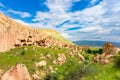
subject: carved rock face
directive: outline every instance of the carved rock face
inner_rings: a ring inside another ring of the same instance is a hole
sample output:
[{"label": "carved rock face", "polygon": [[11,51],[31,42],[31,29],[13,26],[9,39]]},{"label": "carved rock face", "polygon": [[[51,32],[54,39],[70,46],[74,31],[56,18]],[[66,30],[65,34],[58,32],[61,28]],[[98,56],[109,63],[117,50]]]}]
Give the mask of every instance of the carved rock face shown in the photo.
[{"label": "carved rock face", "polygon": [[[31,28],[29,27],[16,22],[10,18],[0,13],[0,52],[6,51],[11,49],[12,48],[18,47],[21,46],[34,46],[49,47],[57,46],[61,48],[70,48],[76,50],[77,50],[79,49],[75,46],[71,44],[71,45],[66,42],[62,41],[59,40],[54,38],[55,37],[51,37],[53,36],[47,33],[49,32],[45,32],[45,31],[33,28]],[[89,47],[84,47],[85,49]]]},{"label": "carved rock face", "polygon": [[3,75],[1,80],[31,80],[30,77],[30,75],[25,65],[23,64],[17,64],[14,66]]}]

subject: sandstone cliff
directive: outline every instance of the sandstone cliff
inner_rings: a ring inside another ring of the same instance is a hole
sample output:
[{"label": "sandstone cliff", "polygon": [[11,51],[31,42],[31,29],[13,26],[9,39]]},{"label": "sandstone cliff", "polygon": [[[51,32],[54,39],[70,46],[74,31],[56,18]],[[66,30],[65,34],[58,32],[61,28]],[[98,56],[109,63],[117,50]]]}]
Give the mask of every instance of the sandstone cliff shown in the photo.
[{"label": "sandstone cliff", "polygon": [[[72,44],[59,40],[58,40],[51,35],[52,34],[54,34],[52,30],[43,30],[37,29],[23,25],[14,21],[14,20],[8,17],[3,14],[0,13],[0,52],[2,51],[6,51],[19,46],[30,46],[32,45],[37,46],[48,47],[55,46],[64,47],[62,46],[66,47],[65,46],[67,47],[71,45]],[[56,31],[55,33],[57,33]]]}]

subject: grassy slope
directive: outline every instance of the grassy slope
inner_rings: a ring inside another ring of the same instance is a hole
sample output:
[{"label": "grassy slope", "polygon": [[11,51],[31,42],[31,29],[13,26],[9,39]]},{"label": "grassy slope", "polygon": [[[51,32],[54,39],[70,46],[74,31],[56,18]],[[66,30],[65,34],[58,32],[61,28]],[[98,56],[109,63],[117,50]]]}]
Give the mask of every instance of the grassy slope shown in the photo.
[{"label": "grassy slope", "polygon": [[83,80],[120,80],[120,69],[116,69],[113,67],[113,63],[108,64],[104,65],[98,64],[99,63],[94,63],[93,66],[97,68],[96,69],[97,73],[93,75],[88,75],[86,78],[85,76]]},{"label": "grassy slope", "polygon": [[[60,49],[56,47],[52,49],[50,48],[43,48],[31,46],[27,46],[27,47],[22,47],[13,49],[7,52],[1,53],[0,54],[0,69],[2,69],[6,71],[7,70],[12,66],[16,64],[17,63],[24,63],[27,67],[30,73],[31,74],[35,73],[36,70],[47,69],[49,68],[47,67],[51,65],[53,68],[53,69],[57,68],[56,72],[59,76],[59,80],[63,80],[63,79],[69,72],[74,70],[80,66],[82,65],[78,63],[81,62],[82,64],[82,62],[77,56],[73,57],[72,58],[69,54],[68,56],[68,50],[66,49]],[[98,63],[92,63],[92,67],[96,67],[95,68],[94,70],[98,72],[94,74],[95,75],[90,74],[86,76],[83,76],[82,80],[120,80],[120,69],[116,69],[113,67],[113,63],[108,64],[106,65],[102,65]],[[56,58],[57,60],[58,54],[62,54],[61,53],[65,54],[67,58],[66,64],[65,62],[64,64],[60,66],[60,65],[53,64],[53,62]],[[42,60],[46,60],[47,62],[47,66],[43,68],[42,66],[42,68],[38,68],[35,66],[35,62],[38,62]],[[49,54],[50,54],[52,58],[51,59],[45,58],[47,57],[41,58],[46,55]],[[88,54],[84,52],[80,53],[83,54],[83,55],[88,57]],[[91,61],[93,56],[91,53],[89,56],[89,57]],[[29,49],[27,50],[25,50],[25,48]],[[87,64],[86,65],[86,66],[90,64],[89,63]]]},{"label": "grassy slope", "polygon": [[[47,66],[46,68],[51,65],[54,69],[57,68],[59,69],[56,71],[59,75],[60,76],[60,80],[64,78],[62,77],[65,76],[68,72],[70,70],[75,67],[72,65],[76,64],[77,65],[80,60],[80,59],[76,57],[74,58],[71,57],[70,59],[70,57],[67,53],[68,50],[64,49],[58,49],[57,47],[53,49],[49,48],[44,48],[29,46],[26,47],[22,47],[13,49],[7,52],[1,53],[0,54],[0,69],[2,69],[6,71],[7,70],[12,66],[16,64],[17,63],[22,63],[26,65],[30,73],[31,74],[35,73],[36,70],[40,70],[42,68],[36,68],[35,66],[35,62],[38,62],[42,60],[46,60],[47,62]],[[61,53],[65,54],[67,58],[67,62],[61,66],[53,64],[53,60],[57,59],[59,53],[60,55]],[[44,59],[40,58],[46,55],[49,54],[50,54],[52,58],[50,59],[46,58],[46,56]],[[24,50],[26,48],[29,50]]]},{"label": "grassy slope", "polygon": [[39,29],[42,31],[53,37],[53,38],[63,42],[67,42],[68,43],[73,44],[73,43],[66,39],[61,36],[60,33],[54,30],[44,29]]}]

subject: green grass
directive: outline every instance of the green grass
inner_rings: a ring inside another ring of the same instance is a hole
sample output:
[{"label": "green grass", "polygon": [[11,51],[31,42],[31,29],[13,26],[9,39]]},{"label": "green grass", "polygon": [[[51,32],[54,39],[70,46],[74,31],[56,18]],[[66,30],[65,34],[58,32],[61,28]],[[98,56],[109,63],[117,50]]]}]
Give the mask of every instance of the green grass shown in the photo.
[{"label": "green grass", "polygon": [[42,31],[46,33],[52,37],[54,39],[64,42],[71,44],[75,44],[66,39],[61,36],[60,33],[54,30],[44,29],[41,28],[40,31]]},{"label": "green grass", "polygon": [[108,64],[104,65],[98,64],[94,64],[94,66],[96,66],[98,72],[94,75],[92,76],[88,76],[83,80],[120,80],[120,69],[117,69],[113,67],[113,63]]},{"label": "green grass", "polygon": [[[13,49],[10,50],[10,51],[2,53],[0,53],[0,69],[6,70],[5,71],[9,69],[17,63],[22,63],[26,65],[30,73],[31,74],[35,73],[36,69],[39,70],[42,68],[38,68],[35,66],[35,62],[38,62],[42,60],[46,60],[47,61],[47,65],[46,68],[51,65],[53,68],[53,69],[57,68],[59,69],[55,71],[59,74],[59,78],[61,79],[65,78],[64,77],[68,72],[70,70],[75,67],[72,65],[77,64],[78,66],[78,63],[80,60],[78,57],[74,58],[71,57],[71,59],[68,53],[67,55],[67,49],[60,49],[56,47],[52,49],[53,48],[44,48],[31,46],[27,46],[25,47],[21,47]],[[67,61],[62,65],[53,64],[53,62],[56,58],[57,60],[58,54],[65,54],[67,58]],[[48,54],[50,54],[52,58],[50,59],[46,58],[45,56]],[[45,57],[45,58],[44,59],[41,57]],[[27,50],[24,49],[27,48]]]},{"label": "green grass", "polygon": [[[76,55],[75,57],[71,57],[68,53],[68,50],[70,49],[60,49],[56,47],[52,48],[44,48],[32,46],[26,46],[17,48],[13,49],[9,50],[11,51],[0,53],[0,69],[3,69],[4,71],[4,72],[9,69],[17,63],[22,63],[26,65],[31,75],[35,73],[37,69],[38,70],[46,70],[46,72],[48,75],[50,74],[48,70],[48,66],[52,66],[56,73],[53,73],[55,74],[48,77],[56,77],[57,74],[58,80],[64,80],[65,77],[73,71],[79,71],[76,69],[83,69],[82,71],[84,71],[81,79],[84,80],[120,80],[120,69],[114,67],[114,63],[112,62],[108,64],[104,65],[102,65],[99,63],[92,63],[92,64],[88,62],[87,65],[85,60],[85,65]],[[67,59],[65,63],[61,65],[54,64],[53,61],[58,58],[58,54],[65,54],[65,55]],[[35,66],[35,62],[38,62],[42,60],[46,60],[47,62],[47,66],[45,67],[41,67],[39,68]],[[80,54],[84,55],[85,58],[86,56],[86,60],[90,60],[88,61],[92,62],[94,55],[95,54],[89,54],[84,51]],[[52,58],[50,59],[49,59],[46,57],[44,57],[48,54],[50,54]],[[84,66],[88,66],[88,68],[84,69],[84,68],[80,68],[81,66],[86,67]],[[96,73],[94,75],[91,73],[88,72],[92,72],[92,70],[94,74],[94,70]],[[54,69],[58,68],[57,69],[57,70]],[[90,64],[90,69],[89,67]],[[95,48],[94,49],[95,51]],[[26,49],[28,50],[25,50]],[[87,74],[88,73],[90,74]]]}]

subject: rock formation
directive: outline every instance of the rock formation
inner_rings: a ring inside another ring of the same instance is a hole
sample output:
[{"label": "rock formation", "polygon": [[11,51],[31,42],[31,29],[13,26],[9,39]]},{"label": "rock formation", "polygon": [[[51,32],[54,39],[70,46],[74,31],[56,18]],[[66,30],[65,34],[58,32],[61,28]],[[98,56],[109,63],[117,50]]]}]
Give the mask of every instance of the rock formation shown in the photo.
[{"label": "rock formation", "polygon": [[30,75],[25,65],[23,64],[17,64],[14,66],[3,75],[1,80],[31,80]]},{"label": "rock formation", "polygon": [[107,64],[108,63],[113,59],[110,58],[116,54],[116,49],[112,43],[107,42],[107,44],[106,42],[103,46],[103,53],[102,53],[100,62],[103,64]]},{"label": "rock formation", "polygon": [[94,59],[93,58],[94,62],[99,62],[100,58],[100,55],[99,54],[95,54]]},{"label": "rock formation", "polygon": [[13,48],[21,46],[35,46],[48,47],[57,46],[61,48],[70,48],[76,50],[83,49],[72,44],[62,41],[59,40],[54,38],[53,35],[48,35],[54,32],[55,34],[59,34],[56,32],[51,30],[47,30],[39,29],[34,28],[23,25],[20,23],[15,22],[14,20],[0,13],[0,52],[10,50],[12,48]]},{"label": "rock formation", "polygon": [[115,48],[113,44],[108,42],[104,44],[103,47],[103,53],[110,54],[115,54]]},{"label": "rock formation", "polygon": [[42,80],[38,75],[34,74],[33,73],[32,78],[34,80]]},{"label": "rock formation", "polygon": [[41,61],[36,63],[36,66],[39,67],[46,66],[47,62],[44,60]]},{"label": "rock formation", "polygon": [[85,61],[84,55],[83,57],[82,55],[78,53],[78,57],[83,61]]},{"label": "rock formation", "polygon": [[58,58],[52,62],[55,64],[61,65],[66,62],[66,58],[65,54],[58,54]]}]

